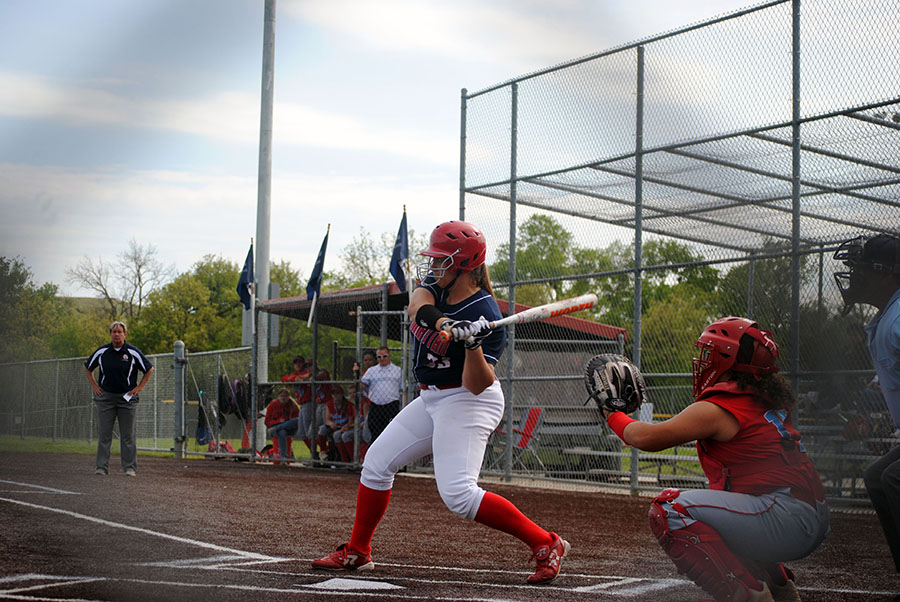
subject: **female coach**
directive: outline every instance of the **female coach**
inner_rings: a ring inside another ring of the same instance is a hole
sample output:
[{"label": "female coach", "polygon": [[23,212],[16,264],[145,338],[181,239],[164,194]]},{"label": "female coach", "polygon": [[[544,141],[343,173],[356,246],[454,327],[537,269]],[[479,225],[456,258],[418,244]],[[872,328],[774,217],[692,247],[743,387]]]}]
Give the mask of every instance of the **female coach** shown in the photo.
[{"label": "female coach", "polygon": [[[652,502],[649,514],[651,530],[677,568],[720,602],[799,600],[792,572],[780,563],[808,556],[821,544],[829,529],[829,518],[821,481],[807,455],[791,417],[793,398],[789,383],[777,373],[778,348],[769,331],[760,329],[757,323],[742,317],[727,317],[713,323],[705,329],[696,343],[700,357],[693,359],[693,390],[695,401],[671,419],[658,423],[637,422],[622,412],[605,411],[609,426],[624,442],[645,451],[659,451],[696,439],[699,459],[710,485],[710,490],[664,490]],[[639,375],[630,363],[618,367],[640,392]]]},{"label": "female coach", "polygon": [[[452,513],[515,536],[531,548],[537,571],[526,580],[531,584],[550,583],[559,573],[561,561],[571,546],[564,540],[534,523],[505,498],[481,489],[477,483],[488,438],[503,417],[505,401],[493,370],[506,345],[505,330],[486,330],[487,321],[500,319],[500,312],[494,299],[485,261],[486,241],[478,227],[463,221],[448,221],[436,227],[431,235],[429,248],[421,254],[428,259],[417,267],[421,285],[414,291],[408,311],[413,323],[410,328],[415,338],[415,372],[422,394],[401,410],[367,452],[360,479],[355,520],[349,542],[342,544],[336,552],[312,562],[312,568],[331,570],[372,570],[371,542],[375,530],[387,508],[395,474],[406,464],[433,453],[435,479],[442,499]],[[448,332],[452,340],[444,341],[443,334]]]}]

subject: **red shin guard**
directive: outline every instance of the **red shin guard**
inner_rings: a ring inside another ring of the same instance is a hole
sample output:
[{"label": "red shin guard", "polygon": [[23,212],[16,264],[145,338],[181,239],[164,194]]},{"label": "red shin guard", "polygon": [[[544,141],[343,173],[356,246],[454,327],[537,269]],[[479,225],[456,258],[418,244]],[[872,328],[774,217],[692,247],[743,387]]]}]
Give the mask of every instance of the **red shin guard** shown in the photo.
[{"label": "red shin guard", "polygon": [[668,490],[652,502],[649,513],[651,530],[658,540],[663,549],[672,560],[680,573],[684,574],[719,601],[743,602],[752,598],[752,591],[761,591],[765,586],[756,579],[740,559],[725,545],[717,531],[702,522],[694,522],[688,526],[673,531],[669,529],[665,511],[661,503],[673,500]]}]

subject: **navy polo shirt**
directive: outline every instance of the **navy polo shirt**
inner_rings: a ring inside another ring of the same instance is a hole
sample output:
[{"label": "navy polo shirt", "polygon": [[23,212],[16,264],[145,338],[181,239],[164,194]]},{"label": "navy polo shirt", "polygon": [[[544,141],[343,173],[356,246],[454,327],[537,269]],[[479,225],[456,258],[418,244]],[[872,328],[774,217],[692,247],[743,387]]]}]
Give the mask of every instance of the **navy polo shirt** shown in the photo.
[{"label": "navy polo shirt", "polygon": [[103,391],[123,394],[135,388],[138,383],[138,372],[147,373],[153,367],[151,363],[139,349],[125,342],[118,350],[113,348],[112,342],[100,347],[83,363],[87,370],[92,371],[99,367],[100,371],[99,385]]}]

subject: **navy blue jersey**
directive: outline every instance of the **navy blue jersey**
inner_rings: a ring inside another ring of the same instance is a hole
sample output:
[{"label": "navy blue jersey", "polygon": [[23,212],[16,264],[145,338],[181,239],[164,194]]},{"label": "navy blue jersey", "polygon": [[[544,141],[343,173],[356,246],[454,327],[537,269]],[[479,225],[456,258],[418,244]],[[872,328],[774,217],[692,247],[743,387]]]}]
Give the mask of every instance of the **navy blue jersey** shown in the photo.
[{"label": "navy blue jersey", "polygon": [[138,384],[137,373],[141,372],[146,373],[153,367],[151,363],[139,349],[125,342],[119,350],[114,349],[111,343],[100,347],[84,362],[84,366],[91,372],[100,367],[100,377],[97,382],[103,391],[114,393],[125,393],[135,388]]},{"label": "navy blue jersey", "polygon": [[[415,340],[414,352],[415,362],[414,372],[417,379],[421,384],[443,386],[461,385],[465,352],[465,348],[462,342],[444,341],[438,331],[422,327],[413,322],[410,327]],[[447,303],[448,291],[437,286],[430,275],[421,286],[429,290],[436,300],[435,306],[447,317],[453,320],[462,320],[475,321],[482,317],[490,321],[498,320],[503,317],[493,297],[486,290],[481,289],[460,303],[452,304]],[[506,330],[502,327],[492,331],[482,342],[482,348],[486,361],[495,366],[506,347]]]}]

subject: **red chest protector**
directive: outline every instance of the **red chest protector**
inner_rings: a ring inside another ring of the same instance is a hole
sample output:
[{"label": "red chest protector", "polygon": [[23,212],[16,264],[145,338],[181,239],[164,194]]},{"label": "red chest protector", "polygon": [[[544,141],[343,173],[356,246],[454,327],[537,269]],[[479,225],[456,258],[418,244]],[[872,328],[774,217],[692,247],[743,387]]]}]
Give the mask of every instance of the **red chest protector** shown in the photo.
[{"label": "red chest protector", "polygon": [[819,477],[807,455],[799,433],[793,425],[789,409],[767,410],[756,401],[751,391],[739,389],[734,381],[725,381],[708,388],[696,399],[721,406],[739,421],[739,432],[729,441],[723,442],[706,439],[697,441],[698,457],[713,490],[724,490],[759,495],[784,487],[790,488],[792,495],[812,505],[824,499],[824,491]]}]

